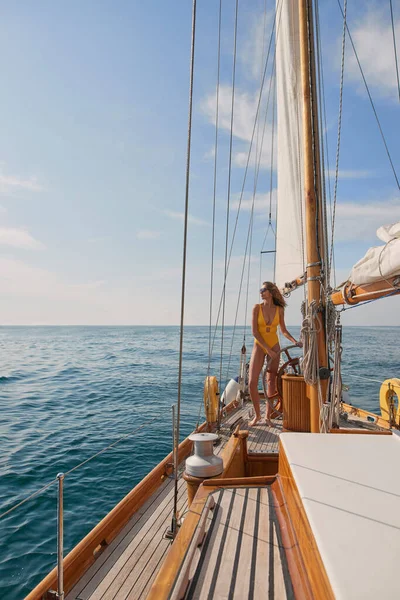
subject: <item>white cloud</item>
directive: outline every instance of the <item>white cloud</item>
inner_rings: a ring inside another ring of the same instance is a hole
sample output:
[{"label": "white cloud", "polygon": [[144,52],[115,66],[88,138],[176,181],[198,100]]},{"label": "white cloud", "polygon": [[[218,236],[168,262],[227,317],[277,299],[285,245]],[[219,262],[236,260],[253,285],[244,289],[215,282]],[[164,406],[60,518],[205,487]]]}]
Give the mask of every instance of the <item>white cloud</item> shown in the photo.
[{"label": "white cloud", "polygon": [[10,246],[15,248],[30,249],[42,249],[46,246],[40,242],[34,239],[26,230],[14,228],[10,228],[0,227],[0,245]]},{"label": "white cloud", "polygon": [[246,68],[246,73],[250,74],[254,80],[260,82],[261,80],[265,65],[266,55],[267,54],[273,20],[274,11],[270,11],[264,14],[259,13],[252,15],[252,21],[249,28],[249,35],[246,36],[246,42],[241,46],[240,57],[243,64]]},{"label": "white cloud", "polygon": [[8,176],[0,174],[0,193],[4,193],[8,192],[13,189],[22,189],[35,192],[39,192],[44,190],[44,188],[38,181],[36,177],[32,177],[28,179],[23,179],[13,176]]},{"label": "white cloud", "polygon": [[103,286],[106,284],[106,280],[100,280],[96,281],[90,281],[86,283],[76,284],[69,284],[68,288],[72,289],[84,291],[93,290]]},{"label": "white cloud", "polygon": [[96,236],[88,239],[88,243],[93,244],[95,244],[103,242],[108,240],[112,240],[110,236]]},{"label": "white cloud", "polygon": [[215,158],[215,147],[211,148],[204,154],[204,160],[210,160]]},{"label": "white cloud", "polygon": [[[245,167],[248,160],[248,154],[253,133],[259,97],[259,92],[252,94],[245,92],[241,92],[237,89],[235,93],[233,128],[233,136],[242,143],[240,149],[234,147],[233,158],[235,164],[240,167]],[[252,151],[249,163],[252,167],[257,163],[263,168],[270,168],[271,158],[271,149],[272,127],[267,119],[260,158],[260,149],[256,147],[256,134],[254,137]],[[219,128],[230,134],[231,128],[231,119],[232,87],[227,85],[221,85],[219,95]],[[216,101],[216,93],[214,92],[204,98],[201,104],[201,109],[209,121],[215,125]],[[261,120],[258,140],[260,144],[263,136],[265,110],[260,109]]]},{"label": "white cloud", "polygon": [[377,245],[381,243],[376,237],[376,231],[379,226],[394,223],[400,220],[400,200],[393,200],[379,201],[367,203],[343,202],[337,204],[336,212],[335,235],[335,242],[354,240],[368,240],[368,242],[375,240]]},{"label": "white cloud", "polygon": [[[398,100],[398,93],[392,29],[389,14],[387,7],[383,8],[374,5],[369,7],[364,17],[357,22],[355,26],[350,26],[352,37],[365,77],[369,86],[373,86],[378,94]],[[352,80],[360,83],[360,90],[365,91],[359,68],[349,39],[347,43],[346,74]],[[395,30],[396,38],[400,39],[400,17],[395,20]]]},{"label": "white cloud", "polygon": [[[165,210],[164,213],[165,214],[169,217],[176,220],[184,221],[184,213],[175,211]],[[189,215],[188,218],[188,222],[194,225],[204,226],[208,226],[209,224],[208,222],[202,219]]]},{"label": "white cloud", "polygon": [[[257,192],[254,204],[254,212],[263,214],[267,217],[269,213],[270,205],[270,195],[268,191],[267,193],[259,194]],[[253,203],[253,197],[249,198],[247,193],[246,197],[242,198],[241,206],[241,210],[246,211],[251,211]],[[272,216],[274,216],[276,211],[276,189],[272,189],[272,197],[271,208]],[[234,200],[231,204],[231,210],[237,210],[240,202],[240,198]]]},{"label": "white cloud", "polygon": [[160,237],[160,232],[156,231],[146,230],[138,230],[136,234],[137,239],[156,239]]},{"label": "white cloud", "polygon": [[[338,179],[362,179],[376,176],[374,172],[366,170],[347,170],[339,169],[338,174]],[[329,169],[331,170],[326,171],[326,175],[334,179],[336,174],[334,169]]]}]

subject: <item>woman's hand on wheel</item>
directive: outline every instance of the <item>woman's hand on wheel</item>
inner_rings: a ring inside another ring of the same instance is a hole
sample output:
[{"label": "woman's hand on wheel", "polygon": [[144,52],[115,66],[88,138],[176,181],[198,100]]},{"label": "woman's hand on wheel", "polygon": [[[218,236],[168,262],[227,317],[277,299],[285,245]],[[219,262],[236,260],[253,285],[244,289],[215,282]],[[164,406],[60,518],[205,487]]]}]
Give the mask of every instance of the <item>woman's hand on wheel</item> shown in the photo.
[{"label": "woman's hand on wheel", "polygon": [[302,348],[303,346],[303,342],[301,341],[297,341],[296,344],[297,347]]}]

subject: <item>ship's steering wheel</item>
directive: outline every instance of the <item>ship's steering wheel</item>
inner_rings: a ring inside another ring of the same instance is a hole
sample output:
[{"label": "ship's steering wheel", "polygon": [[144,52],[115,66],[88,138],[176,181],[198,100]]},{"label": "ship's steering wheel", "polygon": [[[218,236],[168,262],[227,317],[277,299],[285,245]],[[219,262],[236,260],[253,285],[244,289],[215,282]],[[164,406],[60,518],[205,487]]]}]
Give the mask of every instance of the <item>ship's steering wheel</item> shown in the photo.
[{"label": "ship's steering wheel", "polygon": [[262,382],[265,398],[272,408],[273,409],[272,418],[279,418],[283,416],[283,394],[282,375],[291,367],[296,375],[300,375],[299,357],[291,357],[289,351],[300,346],[292,345],[281,349],[280,351],[281,355],[281,363],[278,369],[276,382],[277,390],[276,396],[268,399],[267,390],[267,379],[268,359],[268,355],[266,355],[265,363],[262,372]]}]

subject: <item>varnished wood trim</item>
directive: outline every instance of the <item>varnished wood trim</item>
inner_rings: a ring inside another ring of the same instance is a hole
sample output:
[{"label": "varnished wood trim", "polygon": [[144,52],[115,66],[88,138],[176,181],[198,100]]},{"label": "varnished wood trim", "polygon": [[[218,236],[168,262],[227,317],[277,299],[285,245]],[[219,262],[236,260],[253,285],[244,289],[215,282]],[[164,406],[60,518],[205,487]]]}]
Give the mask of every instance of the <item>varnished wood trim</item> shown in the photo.
[{"label": "varnished wood trim", "polygon": [[333,428],[335,429],[330,429],[330,433],[339,434],[357,434],[378,435],[392,435],[391,431],[368,430],[362,429],[357,429],[353,428],[349,429],[339,429]]},{"label": "varnished wood trim", "polygon": [[349,413],[350,418],[352,414],[359,416],[365,417],[370,416],[374,417],[376,420],[376,424],[386,429],[390,429],[390,425],[388,421],[385,420],[380,416],[365,410],[345,403],[342,404],[344,410]]},{"label": "varnished wood trim", "polygon": [[275,456],[260,456],[254,457],[250,455],[247,462],[246,471],[246,476],[252,477],[257,476],[276,476],[278,472],[278,454],[275,454]]},{"label": "varnished wood trim", "polygon": [[304,562],[302,558],[297,539],[292,524],[288,510],[286,500],[283,494],[282,485],[279,477],[272,486],[273,495],[276,501],[275,508],[288,565],[289,572],[296,600],[312,600],[313,598],[311,587],[308,577]]},{"label": "varnished wood trim", "polygon": [[290,520],[297,539],[302,558],[307,572],[313,597],[317,599],[334,600],[335,597],[313,533],[309,522],[283,447],[281,443],[280,447],[279,470],[278,477],[282,486],[284,498],[286,499],[287,511],[290,516]]},{"label": "varnished wood trim", "polygon": [[213,491],[213,488],[205,488],[201,486],[180,529],[152,586],[149,594],[146,600],[162,600],[167,599],[179,574],[181,566],[185,558],[193,536],[200,520],[201,515],[209,494]]},{"label": "varnished wood trim", "polygon": [[239,436],[232,435],[221,454],[223,461],[223,477],[241,477],[245,476],[245,462],[244,458],[243,445],[246,444],[246,439]]}]

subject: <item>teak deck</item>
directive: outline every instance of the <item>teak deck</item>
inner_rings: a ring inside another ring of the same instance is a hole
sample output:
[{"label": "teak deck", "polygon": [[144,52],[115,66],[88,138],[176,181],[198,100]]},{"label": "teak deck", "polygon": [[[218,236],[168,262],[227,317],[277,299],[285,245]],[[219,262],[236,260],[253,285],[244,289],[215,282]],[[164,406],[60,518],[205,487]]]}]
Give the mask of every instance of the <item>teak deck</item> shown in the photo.
[{"label": "teak deck", "polygon": [[[262,568],[265,595],[265,576],[269,573],[270,597],[281,598],[292,597],[291,585],[287,575],[283,548],[278,541],[271,505],[266,490],[262,491],[262,497],[253,496],[261,492],[250,489],[246,509],[254,517],[251,524],[246,516],[246,525],[240,526],[241,516],[236,514],[238,506],[245,500],[236,490],[235,497],[235,511],[227,512],[226,503],[233,494],[226,491],[220,499],[220,507],[217,511],[214,529],[208,543],[215,550],[207,568],[195,581],[190,590],[190,598],[218,597],[217,590],[219,583],[215,581],[215,561],[220,556],[218,569],[223,580],[225,574],[231,581],[233,564],[238,569],[234,579],[235,583],[232,598],[252,597],[252,585],[257,586],[257,574]],[[136,600],[145,599],[172,542],[164,537],[171,524],[174,489],[173,479],[167,479],[130,520],[119,534],[100,556],[68,594],[66,600]],[[278,453],[279,435],[282,429],[282,421],[276,420],[272,429],[263,422],[250,429],[247,441],[249,453]],[[233,429],[238,425],[247,430],[249,403],[242,408],[234,409],[223,422],[221,433],[222,443],[214,449],[218,455],[225,446]],[[187,510],[187,500],[186,485],[180,474],[178,489],[178,510],[182,517]],[[345,423],[340,424],[346,428],[363,427],[370,429],[375,426],[353,416]],[[249,556],[247,547],[257,550],[257,559],[251,568],[247,559],[237,561],[238,553]],[[257,532],[255,522],[256,513],[258,519]],[[265,514],[261,519],[260,511]]]},{"label": "teak deck", "polygon": [[210,518],[208,532],[202,547],[197,552],[198,556],[190,577],[190,585],[186,596],[187,600],[200,600],[204,598],[220,598],[241,599],[274,598],[278,599],[295,598],[289,572],[285,551],[275,510],[276,502],[272,494],[270,486],[266,487],[227,488],[216,491],[212,494],[215,501],[215,506]]},{"label": "teak deck", "polygon": [[[132,518],[112,543],[108,546],[82,578],[66,596],[66,600],[114,600],[133,599],[138,600],[146,597],[171,542],[163,536],[171,524],[174,488],[173,479],[167,479]],[[275,428],[270,428],[263,422],[250,430],[248,440],[248,452],[278,452],[278,443],[281,430],[281,421],[275,421]],[[237,423],[246,429],[249,404],[243,408],[232,411],[223,423],[222,434],[222,444],[215,449],[216,454],[221,452],[229,438],[229,431],[232,425]],[[179,494],[178,505],[179,512],[182,516],[187,509],[186,483],[180,478],[178,485]]]}]

